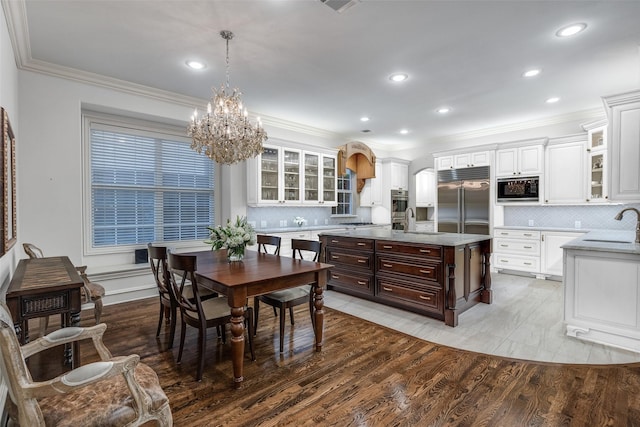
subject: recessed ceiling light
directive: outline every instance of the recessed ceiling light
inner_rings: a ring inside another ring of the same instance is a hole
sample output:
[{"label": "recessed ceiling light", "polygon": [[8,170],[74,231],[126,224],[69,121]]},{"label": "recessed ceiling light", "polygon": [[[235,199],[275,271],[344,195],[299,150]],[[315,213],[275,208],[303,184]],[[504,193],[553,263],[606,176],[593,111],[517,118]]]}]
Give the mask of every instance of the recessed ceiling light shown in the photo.
[{"label": "recessed ceiling light", "polygon": [[360,121],[365,122],[369,121],[371,119],[368,117],[364,116],[360,118]]},{"label": "recessed ceiling light", "polygon": [[206,68],[206,65],[202,62],[194,60],[188,60],[187,62],[186,60],[186,65],[190,68],[196,70],[200,70]]},{"label": "recessed ceiling light", "polygon": [[444,114],[448,113],[452,110],[448,107],[441,107],[436,110],[437,113]]},{"label": "recessed ceiling light", "polygon": [[408,79],[408,75],[405,73],[395,73],[391,75],[390,74],[389,78],[391,81],[396,82],[402,82]]},{"label": "recessed ceiling light", "polygon": [[401,129],[400,131],[400,135],[401,134],[405,135],[409,133],[410,132],[406,129]]},{"label": "recessed ceiling light", "polygon": [[371,132],[372,131],[368,129],[365,129],[360,132],[367,133]]},{"label": "recessed ceiling light", "polygon": [[556,36],[561,37],[568,37],[576,34],[586,29],[587,25],[588,24],[582,23],[576,23],[578,24],[573,24],[562,28],[556,32]]},{"label": "recessed ceiling light", "polygon": [[545,102],[550,104],[558,102],[561,99],[558,97],[549,97]]},{"label": "recessed ceiling light", "polygon": [[541,71],[540,69],[531,69],[526,71],[521,75],[524,77],[533,77],[539,75]]}]

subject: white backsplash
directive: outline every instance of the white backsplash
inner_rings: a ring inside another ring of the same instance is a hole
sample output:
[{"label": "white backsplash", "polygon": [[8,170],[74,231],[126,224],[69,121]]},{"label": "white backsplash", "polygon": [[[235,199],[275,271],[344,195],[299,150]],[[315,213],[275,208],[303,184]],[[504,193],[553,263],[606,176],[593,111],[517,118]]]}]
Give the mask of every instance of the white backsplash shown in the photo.
[{"label": "white backsplash", "polygon": [[533,227],[577,228],[575,222],[579,222],[579,228],[588,230],[592,229],[635,230],[636,222],[636,215],[632,212],[627,212],[621,221],[614,220],[615,215],[626,207],[634,207],[640,210],[640,204],[630,204],[626,205],[600,205],[578,206],[504,206],[504,226],[530,226],[530,221],[533,221]]},{"label": "white backsplash", "polygon": [[266,229],[294,227],[293,219],[299,216],[307,220],[306,226],[333,225],[346,222],[371,222],[371,209],[363,208],[357,209],[356,215],[347,217],[331,217],[331,207],[247,207],[247,217],[248,221],[255,223],[255,227],[259,229]]}]

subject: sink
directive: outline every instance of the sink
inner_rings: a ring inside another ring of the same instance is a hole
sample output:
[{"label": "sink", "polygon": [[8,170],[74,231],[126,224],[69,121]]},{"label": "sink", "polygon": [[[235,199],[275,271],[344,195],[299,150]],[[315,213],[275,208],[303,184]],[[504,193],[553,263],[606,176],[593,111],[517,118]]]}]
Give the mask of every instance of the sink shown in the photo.
[{"label": "sink", "polygon": [[627,240],[604,239],[592,239],[586,238],[588,239],[583,239],[583,241],[592,242],[611,243],[627,244],[634,243],[633,241]]},{"label": "sink", "polygon": [[393,233],[396,234],[408,234],[427,235],[435,235],[440,234],[439,232],[419,231],[406,231],[406,232],[402,230],[393,230]]}]

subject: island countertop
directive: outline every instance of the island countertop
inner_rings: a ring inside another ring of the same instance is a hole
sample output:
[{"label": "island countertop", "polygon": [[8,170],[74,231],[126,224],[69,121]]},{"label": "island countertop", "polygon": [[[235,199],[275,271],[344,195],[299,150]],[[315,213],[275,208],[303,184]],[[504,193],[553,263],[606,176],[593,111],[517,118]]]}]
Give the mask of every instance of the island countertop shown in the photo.
[{"label": "island countertop", "polygon": [[640,255],[640,244],[635,243],[635,231],[609,230],[594,230],[561,246],[564,249],[581,250],[601,252],[614,252],[619,253]]},{"label": "island countertop", "polygon": [[329,231],[325,233],[319,233],[320,236],[337,236],[367,238],[378,240],[386,240],[409,243],[428,244],[443,246],[460,246],[483,241],[493,238],[489,235],[427,232],[406,232],[399,230],[377,229],[361,230],[357,230],[339,231]]}]

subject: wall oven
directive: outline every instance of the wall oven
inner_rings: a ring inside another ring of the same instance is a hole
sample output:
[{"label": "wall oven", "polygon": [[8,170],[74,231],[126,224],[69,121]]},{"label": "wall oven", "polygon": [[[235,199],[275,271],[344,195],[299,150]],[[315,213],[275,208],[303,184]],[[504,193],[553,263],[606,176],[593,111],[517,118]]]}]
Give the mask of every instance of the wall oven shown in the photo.
[{"label": "wall oven", "polygon": [[528,177],[520,177],[498,178],[497,181],[497,202],[501,203],[510,202],[540,202],[540,176],[530,176]]},{"label": "wall oven", "polygon": [[404,230],[405,212],[409,206],[408,201],[408,190],[391,190],[391,224],[393,230]]}]

